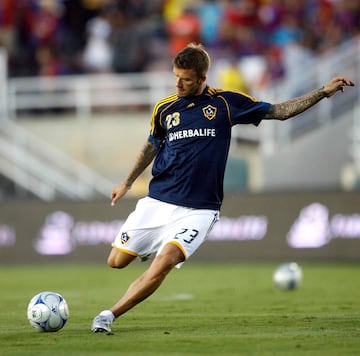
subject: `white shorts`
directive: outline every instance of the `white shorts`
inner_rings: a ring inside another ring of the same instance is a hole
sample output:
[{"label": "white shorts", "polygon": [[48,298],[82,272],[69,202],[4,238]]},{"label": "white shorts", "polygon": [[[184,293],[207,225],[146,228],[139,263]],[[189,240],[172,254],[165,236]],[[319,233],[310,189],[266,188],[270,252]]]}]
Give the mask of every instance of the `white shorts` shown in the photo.
[{"label": "white shorts", "polygon": [[187,260],[194,253],[205,240],[213,226],[219,218],[219,210],[195,209],[183,207],[164,202],[148,197],[139,200],[134,211],[129,216],[121,228],[112,245],[113,247],[131,255],[142,257],[154,253],[159,254],[164,246],[169,243],[174,244],[179,247]]}]

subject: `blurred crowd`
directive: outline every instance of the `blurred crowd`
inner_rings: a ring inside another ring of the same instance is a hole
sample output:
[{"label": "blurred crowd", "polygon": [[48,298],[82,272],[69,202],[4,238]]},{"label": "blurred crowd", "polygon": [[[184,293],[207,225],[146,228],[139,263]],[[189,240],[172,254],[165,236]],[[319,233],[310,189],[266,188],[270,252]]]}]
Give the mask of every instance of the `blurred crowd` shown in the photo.
[{"label": "blurred crowd", "polygon": [[[171,57],[188,43],[193,41],[204,43],[214,59],[228,58],[230,64],[236,64],[240,59],[258,55],[266,61],[266,76],[261,80],[270,81],[282,78],[298,60],[304,61],[337,45],[360,33],[360,0],[170,0],[0,0],[0,46],[5,47],[9,55],[9,75],[13,77],[26,76],[51,76],[71,74],[117,72],[115,73],[140,72],[171,69]],[[224,80],[233,80],[236,76],[230,73],[236,69],[230,66],[228,74],[224,73]]]}]

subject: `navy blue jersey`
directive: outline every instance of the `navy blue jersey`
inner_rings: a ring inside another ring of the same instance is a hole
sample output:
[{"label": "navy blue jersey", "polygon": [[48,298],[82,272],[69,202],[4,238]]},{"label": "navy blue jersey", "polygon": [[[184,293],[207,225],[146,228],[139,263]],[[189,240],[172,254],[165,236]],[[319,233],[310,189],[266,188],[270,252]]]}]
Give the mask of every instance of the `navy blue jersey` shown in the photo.
[{"label": "navy blue jersey", "polygon": [[268,110],[271,104],[260,101],[246,95],[207,87],[201,95],[190,97],[179,97],[176,93],[161,100],[155,105],[151,121],[151,130],[148,140],[156,146],[157,151],[152,170],[153,177],[149,186],[149,196],[162,201],[186,207],[201,209],[220,209],[223,198],[223,183],[231,136],[231,127],[236,124],[251,124],[258,125]]}]

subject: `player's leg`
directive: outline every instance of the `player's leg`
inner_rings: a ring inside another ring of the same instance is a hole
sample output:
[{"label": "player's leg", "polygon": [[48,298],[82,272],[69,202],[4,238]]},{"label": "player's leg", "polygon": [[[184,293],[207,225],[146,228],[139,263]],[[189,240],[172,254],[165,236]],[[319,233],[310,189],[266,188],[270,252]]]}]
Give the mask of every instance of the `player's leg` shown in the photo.
[{"label": "player's leg", "polygon": [[115,268],[123,268],[125,267],[134,260],[137,256],[137,255],[124,252],[115,247],[113,247],[108,257],[107,262],[110,267]]},{"label": "player's leg", "polygon": [[123,297],[110,309],[116,318],[117,317],[123,314],[144,300],[157,290],[170,271],[179,263],[184,262],[184,256],[181,250],[176,246],[172,244],[167,244],[159,255],[155,257],[149,268],[129,286]]},{"label": "player's leg", "polygon": [[178,264],[184,261],[185,257],[182,251],[175,244],[167,244],[155,258],[148,269],[130,285],[121,299],[109,310],[105,310],[95,317],[92,324],[92,332],[111,332],[111,325],[117,316],[118,317],[134,307],[147,298],[157,290],[170,271]]},{"label": "player's leg", "polygon": [[[93,321],[92,328],[93,332],[104,331],[111,332],[111,325],[115,318],[123,314],[145,299],[157,290],[169,272],[176,266],[178,267],[200,247],[214,224],[218,219],[218,212],[210,210],[200,210],[178,207],[164,203],[156,202],[156,206],[164,213],[169,212],[166,225],[160,226],[155,225],[151,228],[137,229],[131,229],[131,224],[124,226],[122,231],[118,234],[112,246],[123,253],[119,255],[116,250],[111,252],[109,258],[109,265],[120,268],[124,267],[137,256],[142,257],[157,250],[157,255],[147,271],[146,271],[130,285],[123,296],[111,309],[101,312]],[[138,222],[144,218],[141,215],[140,219],[132,219]],[[134,257],[123,256],[127,254]]]}]

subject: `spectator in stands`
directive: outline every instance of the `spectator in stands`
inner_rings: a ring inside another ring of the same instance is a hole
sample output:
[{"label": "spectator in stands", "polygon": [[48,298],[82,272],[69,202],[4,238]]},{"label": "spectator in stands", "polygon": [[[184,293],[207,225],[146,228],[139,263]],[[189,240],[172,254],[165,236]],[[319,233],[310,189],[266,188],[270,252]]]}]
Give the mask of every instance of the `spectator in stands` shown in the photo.
[{"label": "spectator in stands", "polygon": [[170,54],[173,56],[179,51],[183,48],[189,43],[194,42],[196,43],[200,41],[200,21],[195,9],[191,6],[187,6],[179,16],[169,21],[167,25],[167,30],[169,37]]},{"label": "spectator in stands", "polygon": [[241,70],[237,61],[236,56],[230,60],[229,64],[223,67],[219,74],[219,80],[221,88],[226,90],[245,93],[249,93],[249,86]]},{"label": "spectator in stands", "polygon": [[60,3],[56,0],[40,0],[34,4],[36,4],[35,11],[32,13],[30,21],[31,21],[31,28],[30,39],[35,46],[50,45],[48,44],[60,43],[61,39],[61,34],[62,26],[61,21],[63,13],[62,11],[63,9]]},{"label": "spectator in stands", "polygon": [[16,17],[16,12],[17,6],[14,0],[1,0],[0,3],[0,47],[4,47],[7,51],[9,56],[12,56],[13,54],[15,39],[16,31],[15,33]]},{"label": "spectator in stands", "polygon": [[105,8],[100,11],[99,15],[92,18],[86,23],[86,30],[87,38],[85,47],[83,51],[82,61],[85,71],[92,73],[104,73],[112,71],[113,49],[110,40],[113,29],[109,19],[109,10]]},{"label": "spectator in stands", "polygon": [[200,22],[200,33],[201,41],[209,49],[216,47],[218,44],[220,23],[222,19],[223,15],[224,7],[222,1],[210,0],[204,0],[200,5],[198,9],[198,14]]},{"label": "spectator in stands", "polygon": [[247,0],[243,1],[229,1],[224,8],[223,15],[221,21],[221,25],[219,29],[219,45],[222,52],[230,52],[239,57],[246,55],[260,54],[263,48],[261,36],[258,36],[259,26],[259,22],[257,14],[257,8],[256,1],[252,0]]},{"label": "spectator in stands", "polygon": [[334,8],[334,16],[337,22],[342,30],[343,35],[342,40],[345,40],[357,35],[360,33],[360,2],[357,0],[339,0],[334,3],[335,10]]},{"label": "spectator in stands", "polygon": [[146,35],[141,27],[136,26],[136,22],[125,14],[119,9],[117,9],[113,16],[112,26],[113,25],[112,43],[113,49],[113,59],[112,66],[114,71],[119,73],[136,72],[143,72],[147,63],[147,50]]},{"label": "spectator in stands", "polygon": [[173,20],[180,16],[183,12],[186,6],[190,5],[194,6],[195,5],[194,1],[190,0],[164,0],[163,2],[162,15],[166,22],[172,21]]},{"label": "spectator in stands", "polygon": [[299,25],[298,20],[299,19],[292,14],[287,14],[283,16],[283,17],[281,22],[277,28],[272,32],[270,39],[270,43],[281,48],[292,42],[299,41],[303,36],[303,31]]},{"label": "spectator in stands", "polygon": [[[34,75],[39,74],[37,58],[37,53],[39,48],[44,47],[59,48],[62,40],[62,25],[61,21],[63,13],[63,8],[59,2],[55,0],[44,0],[34,1],[36,0],[22,1],[19,0],[15,2],[16,16],[16,41],[14,44],[14,52],[10,62],[11,66],[10,69],[15,69],[15,75]],[[10,74],[14,73],[10,71]]]},{"label": "spectator in stands", "polygon": [[[247,0],[205,0],[201,1],[177,0],[77,0],[0,0],[0,44],[10,52],[10,76],[37,75],[39,64],[36,59],[44,57],[37,55],[39,47],[50,46],[62,55],[57,57],[67,69],[68,73],[91,72],[95,69],[79,59],[84,57],[89,58],[89,41],[86,26],[92,18],[98,18],[104,6],[109,7],[109,14],[113,20],[110,24],[111,29],[96,25],[97,33],[112,33],[110,47],[105,48],[102,66],[107,70],[119,72],[144,71],[154,68],[160,68],[153,61],[164,62],[160,55],[168,56],[167,44],[172,55],[189,41],[198,41],[206,44],[215,57],[230,53],[240,59],[244,56],[253,55],[269,57],[269,70],[275,74],[270,77],[281,78],[287,72],[280,69],[287,65],[283,63],[285,45],[294,43],[315,54],[325,51],[360,33],[360,2],[356,0],[295,0],[291,1],[275,0],[269,1]],[[110,51],[114,51],[115,57],[111,67],[106,63]],[[129,58],[124,58],[123,48],[130,48]],[[164,29],[163,22],[168,24],[167,33]],[[133,43],[140,40],[139,44]]]},{"label": "spectator in stands", "polygon": [[60,75],[64,75],[68,72],[65,64],[61,56],[59,49],[54,45],[42,45],[44,46],[37,47],[36,50],[37,71],[37,75],[45,77],[51,77]]}]

